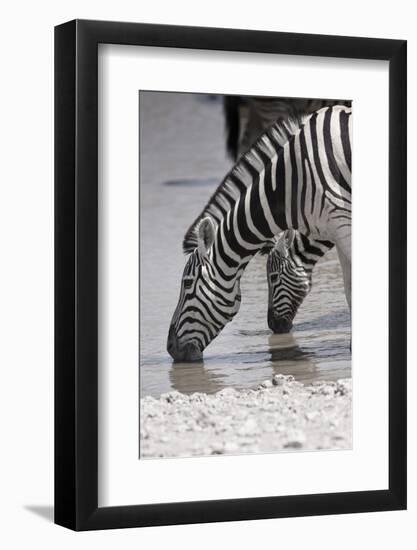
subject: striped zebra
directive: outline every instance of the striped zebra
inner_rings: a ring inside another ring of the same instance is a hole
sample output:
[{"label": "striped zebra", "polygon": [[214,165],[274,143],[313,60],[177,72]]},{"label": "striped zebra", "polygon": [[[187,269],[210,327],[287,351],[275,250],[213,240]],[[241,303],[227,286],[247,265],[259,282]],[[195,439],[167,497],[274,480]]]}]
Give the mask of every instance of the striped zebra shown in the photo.
[{"label": "striped zebra", "polygon": [[[302,120],[292,119],[274,124],[258,139],[254,145],[236,164],[221,185],[224,190],[222,201],[229,202],[229,207],[224,209],[215,199],[219,217],[216,226],[211,217],[204,217],[191,227],[184,240],[184,250],[189,254],[183,274],[179,300],[171,321],[167,344],[168,353],[177,361],[195,361],[202,358],[203,351],[240,309],[240,279],[250,260],[279,234],[289,229],[298,229],[302,235],[311,234],[315,239],[330,241],[336,245],[343,273],[347,300],[350,306],[351,220],[351,109],[344,106],[325,107]],[[242,189],[241,194],[236,194],[236,189]]]},{"label": "striped zebra", "polygon": [[[312,287],[312,271],[318,260],[334,245],[328,241],[315,240],[298,234],[297,238],[292,237],[293,246],[282,246],[288,241],[284,234],[278,245],[266,247],[270,254],[267,261],[268,291],[268,326],[275,333],[286,333],[292,329],[294,318],[300,306]],[[351,101],[343,100],[287,98],[224,96],[224,111],[226,123],[226,144],[229,155],[235,161],[255,142],[259,135],[277,121],[284,121],[289,117],[295,118],[312,113],[323,107],[338,105],[351,106]]]},{"label": "striped zebra", "polygon": [[328,106],[341,105],[351,107],[351,101],[347,100],[294,98],[251,96],[223,96],[223,107],[226,124],[226,149],[234,162],[252,146],[256,139],[277,121],[281,122],[288,118],[297,118],[310,114]]},{"label": "striped zebra", "polygon": [[267,255],[268,307],[268,326],[275,333],[287,333],[292,329],[293,321],[300,306],[312,288],[312,271],[318,261],[334,244],[330,241],[314,239],[304,236],[298,231],[291,229],[280,234],[272,243],[268,243],[260,253]]}]

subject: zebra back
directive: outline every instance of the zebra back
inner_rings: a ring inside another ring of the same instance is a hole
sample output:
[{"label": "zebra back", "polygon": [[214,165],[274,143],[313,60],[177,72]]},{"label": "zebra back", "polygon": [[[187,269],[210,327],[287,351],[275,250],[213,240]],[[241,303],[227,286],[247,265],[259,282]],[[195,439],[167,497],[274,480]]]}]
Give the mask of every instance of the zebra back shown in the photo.
[{"label": "zebra back", "polygon": [[[269,161],[275,156],[279,155],[285,144],[302,126],[308,117],[291,117],[278,121],[256,140],[252,147],[241,157],[239,162],[231,170],[216,189],[203,209],[187,230],[183,242],[184,253],[188,254],[197,247],[196,229],[202,218],[210,217],[217,226],[237,199],[245,193],[247,189],[253,182],[254,175],[264,168],[266,157]],[[269,146],[269,142],[273,142],[273,147]]]},{"label": "zebra back", "polygon": [[312,113],[324,107],[338,105],[351,106],[351,101],[347,100],[319,99],[262,97],[224,96],[224,107],[226,130],[226,148],[233,161],[237,160],[240,155],[247,151],[261,134],[277,121],[281,121],[290,118],[298,118]]}]

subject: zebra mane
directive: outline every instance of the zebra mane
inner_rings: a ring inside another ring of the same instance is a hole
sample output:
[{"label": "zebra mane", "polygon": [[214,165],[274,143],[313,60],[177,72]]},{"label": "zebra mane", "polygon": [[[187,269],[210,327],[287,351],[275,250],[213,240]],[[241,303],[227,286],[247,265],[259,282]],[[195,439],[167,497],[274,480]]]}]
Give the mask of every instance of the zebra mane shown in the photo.
[{"label": "zebra mane", "polygon": [[258,253],[262,256],[267,256],[271,253],[274,248],[275,243],[272,241],[267,241],[264,246],[260,249]]},{"label": "zebra mane", "polygon": [[281,153],[284,146],[301,128],[311,115],[302,115],[298,116],[292,116],[276,122],[271,126],[258,138],[250,149],[241,157],[219,185],[201,212],[190,226],[183,239],[183,250],[186,255],[193,252],[198,244],[197,229],[200,222],[204,217],[210,217],[217,228],[221,220],[240,196],[244,194],[254,180],[253,171],[259,172],[263,170],[266,162],[270,162]]}]

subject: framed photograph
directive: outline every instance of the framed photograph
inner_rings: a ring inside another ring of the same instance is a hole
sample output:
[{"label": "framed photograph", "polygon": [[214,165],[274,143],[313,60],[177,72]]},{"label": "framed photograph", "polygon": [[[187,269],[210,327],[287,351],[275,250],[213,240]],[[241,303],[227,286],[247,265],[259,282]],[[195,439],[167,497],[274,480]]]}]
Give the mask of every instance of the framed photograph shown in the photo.
[{"label": "framed photograph", "polygon": [[76,530],[84,530],[406,509],[406,41],[396,40],[76,20],[55,28],[55,523]]}]

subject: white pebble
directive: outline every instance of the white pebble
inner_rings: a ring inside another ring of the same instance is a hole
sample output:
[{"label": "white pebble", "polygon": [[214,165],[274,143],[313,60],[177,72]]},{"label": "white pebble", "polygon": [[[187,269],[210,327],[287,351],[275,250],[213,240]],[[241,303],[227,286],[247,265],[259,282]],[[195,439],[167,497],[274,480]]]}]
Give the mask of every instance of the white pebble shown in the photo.
[{"label": "white pebble", "polygon": [[224,448],[224,452],[229,453],[233,453],[238,451],[239,450],[239,446],[236,442],[232,441],[229,441],[225,443]]}]

